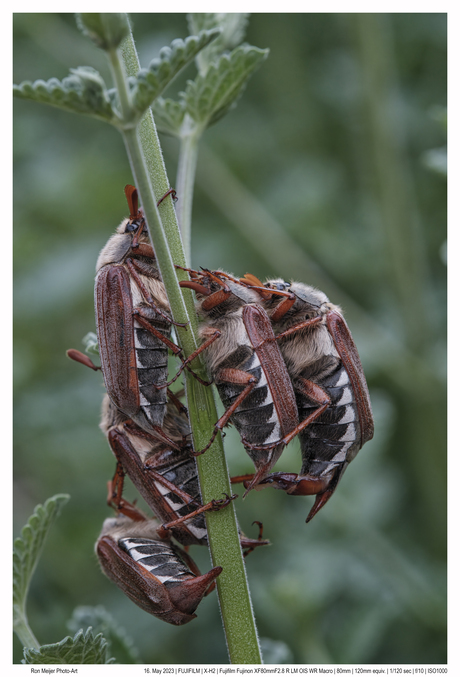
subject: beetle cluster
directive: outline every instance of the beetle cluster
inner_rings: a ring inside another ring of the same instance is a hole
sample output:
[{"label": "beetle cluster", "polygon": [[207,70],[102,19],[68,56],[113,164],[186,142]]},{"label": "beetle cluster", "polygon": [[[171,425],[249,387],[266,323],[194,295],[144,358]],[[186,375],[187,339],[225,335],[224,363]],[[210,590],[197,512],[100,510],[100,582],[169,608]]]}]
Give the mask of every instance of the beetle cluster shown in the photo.
[{"label": "beetle cluster", "polygon": [[[98,256],[95,289],[96,320],[102,371],[106,388],[100,425],[118,462],[107,500],[117,511],[117,517],[106,520],[95,548],[103,571],[140,607],[171,624],[189,623],[202,597],[212,590],[222,569],[217,566],[202,576],[185,548],[191,545],[208,543],[204,512],[224,508],[233,498],[216,499],[202,506],[195,456],[207,451],[220,431],[231,422],[236,427],[256,472],[231,479],[244,484],[246,492],[270,486],[294,495],[317,495],[306,522],[323,507],[335,490],[344,471],[364,443],[373,437],[373,421],[368,391],[358,352],[339,308],[330,303],[323,293],[303,283],[290,283],[277,279],[262,283],[250,273],[239,279],[221,271],[187,269],[191,279],[179,284],[196,292],[201,345],[187,360],[171,339],[172,317],[134,186],[125,186],[131,216],[124,220]],[[225,408],[206,447],[193,451],[187,410],[168,388],[200,352]],[[299,474],[272,471],[285,446],[298,435],[303,463]],[[152,519],[122,496],[126,473],[156,517]],[[168,382],[168,350],[182,360],[175,376]],[[261,526],[258,539],[239,538],[246,553],[263,544]],[[97,370],[90,359],[75,351],[68,351],[69,356]]]},{"label": "beetle cluster", "polygon": [[[329,500],[346,468],[366,441],[373,437],[373,418],[367,385],[358,352],[340,309],[329,302],[325,294],[303,283],[289,283],[279,279],[269,280],[264,284],[251,274],[237,279],[222,271],[190,271],[191,280],[180,285],[195,290],[201,323],[201,337],[206,344],[205,361],[227,411],[216,424],[213,436],[204,451],[209,447],[218,431],[231,421],[239,432],[245,449],[255,465],[256,474],[241,477],[247,490],[263,488],[269,485],[293,495],[316,495],[316,500],[307,518],[307,523]],[[302,463],[300,474],[271,471],[286,445],[298,435],[300,440]]]},{"label": "beetle cluster", "polygon": [[[115,475],[109,483],[108,502],[118,515],[105,521],[96,546],[96,552],[103,571],[141,608],[169,623],[180,625],[191,621],[201,599],[213,589],[222,567],[215,567],[202,576],[187,551],[188,545],[207,545],[207,532],[203,512],[224,508],[234,497],[213,500],[202,506],[195,456],[193,452],[187,410],[176,395],[168,388],[188,365],[179,348],[171,340],[172,319],[166,294],[150,243],[142,211],[138,208],[137,191],[133,186],[126,186],[125,191],[131,215],[124,220],[102,250],[96,264],[95,307],[101,367],[96,367],[88,357],[75,350],[68,350],[68,356],[96,370],[102,370],[107,393],[104,397],[100,426],[117,461]],[[129,477],[156,517],[151,519],[132,503],[123,498],[124,475]],[[245,555],[269,541],[262,539],[262,527],[259,522],[259,538],[252,539],[240,534],[240,542]],[[168,351],[179,357],[182,363],[177,373],[168,381]]]}]

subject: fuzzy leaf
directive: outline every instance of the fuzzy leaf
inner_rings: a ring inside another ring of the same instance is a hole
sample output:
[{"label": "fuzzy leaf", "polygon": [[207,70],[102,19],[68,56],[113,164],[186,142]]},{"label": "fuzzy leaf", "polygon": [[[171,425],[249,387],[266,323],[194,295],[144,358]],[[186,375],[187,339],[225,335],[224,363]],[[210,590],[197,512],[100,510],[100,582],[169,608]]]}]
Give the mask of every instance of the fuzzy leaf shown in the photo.
[{"label": "fuzzy leaf", "polygon": [[58,643],[53,644],[43,645],[38,650],[34,649],[24,649],[24,659],[22,662],[28,664],[100,664],[113,663],[112,659],[107,660],[107,650],[108,644],[105,638],[100,634],[94,636],[91,627],[85,633],[81,629],[73,638],[69,636]]},{"label": "fuzzy leaf", "polygon": [[118,625],[110,613],[102,606],[90,607],[92,606],[79,606],[74,611],[72,617],[68,623],[68,629],[72,632],[77,632],[78,629],[85,629],[92,627],[94,633],[101,633],[107,639],[108,645],[108,653],[115,658],[118,663],[125,664],[139,663],[139,654],[133,643],[133,640],[127,635],[126,630]]},{"label": "fuzzy leaf", "polygon": [[188,82],[186,90],[182,95],[188,112],[193,119],[204,127],[211,125],[221,117],[234,105],[241,94],[250,76],[268,55],[268,51],[247,45],[241,45],[228,55],[222,55],[217,64],[210,66],[205,75],[198,75],[196,79]]},{"label": "fuzzy leaf", "polygon": [[51,497],[44,505],[37,505],[33,514],[26,525],[22,528],[21,536],[14,541],[13,564],[13,622],[14,626],[23,624],[26,617],[25,608],[28,589],[34,571],[41,553],[45,539],[51,526],[58,515],[62,507],[69,499],[69,495],[62,494]]},{"label": "fuzzy leaf", "polygon": [[217,27],[222,31],[219,37],[201,52],[196,57],[197,65],[200,73],[205,73],[211,64],[215,63],[222,53],[232,49],[242,42],[247,26],[249,14],[243,13],[194,13],[187,16],[190,32],[194,34],[202,30],[208,30]]},{"label": "fuzzy leaf", "polygon": [[141,69],[134,79],[132,93],[133,105],[141,115],[172,81],[179,72],[194,59],[198,52],[207,45],[220,34],[220,29],[214,29],[209,31],[203,31],[197,36],[189,36],[185,40],[177,39],[172,42],[170,47],[162,48],[159,58],[153,59],[147,69]]},{"label": "fuzzy leaf", "polygon": [[116,117],[103,79],[97,71],[90,67],[80,67],[71,70],[71,74],[60,81],[56,78],[52,78],[46,82],[42,80],[38,80],[33,83],[26,81],[18,85],[13,85],[13,93],[16,97],[33,100],[55,106],[73,112],[86,114],[107,121],[111,121]]},{"label": "fuzzy leaf", "polygon": [[162,97],[158,97],[152,104],[152,110],[156,126],[159,131],[174,136],[180,136],[180,130],[185,114],[185,104],[181,101],[176,101],[169,99],[163,99]]},{"label": "fuzzy leaf", "polygon": [[89,354],[99,355],[99,349],[97,335],[93,332],[89,332],[83,337],[82,342],[85,347],[85,352]]}]

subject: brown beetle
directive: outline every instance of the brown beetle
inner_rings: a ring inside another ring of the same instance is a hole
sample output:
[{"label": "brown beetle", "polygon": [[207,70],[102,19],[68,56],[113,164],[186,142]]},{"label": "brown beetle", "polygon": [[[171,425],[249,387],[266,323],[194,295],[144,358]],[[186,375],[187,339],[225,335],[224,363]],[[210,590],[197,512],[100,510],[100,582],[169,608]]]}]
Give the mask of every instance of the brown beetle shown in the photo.
[{"label": "brown beetle", "polygon": [[[204,512],[208,510],[219,510],[230,502],[229,498],[214,500],[202,506],[196,461],[191,451],[189,420],[186,413],[177,400],[167,404],[163,427],[166,436],[174,442],[174,446],[147,433],[132,423],[117,409],[106,395],[103,401],[101,427],[118,462],[116,474],[110,485],[109,501],[116,509],[129,515],[132,506],[123,499],[123,476],[125,471],[146,502],[163,524],[159,529],[159,534],[165,536],[169,533],[182,545],[207,545],[208,541]],[[251,539],[240,533],[240,543],[246,554],[261,545],[269,544],[268,540],[262,540],[260,531],[259,539]]]},{"label": "brown beetle", "polygon": [[294,495],[317,495],[316,500],[307,518],[307,523],[330,498],[345,470],[363,445],[373,437],[374,427],[368,388],[357,349],[340,309],[331,303],[323,292],[305,284],[296,282],[289,283],[279,279],[269,280],[264,285],[252,275],[247,275],[240,281],[259,293],[260,299],[271,320],[279,346],[294,386],[300,418],[310,422],[299,435],[302,457],[302,466],[300,474],[277,472],[265,477],[258,488],[270,485]]},{"label": "brown beetle", "polygon": [[222,566],[215,567],[206,574],[201,575],[196,565],[186,552],[173,545],[169,539],[161,539],[158,534],[158,521],[142,519],[134,520],[123,515],[105,520],[101,534],[96,544],[96,553],[103,571],[134,603],[145,611],[166,622],[176,625],[186,624],[195,618],[195,611],[202,598],[212,590],[216,579],[222,571]]},{"label": "brown beetle", "polygon": [[260,296],[253,290],[240,283],[225,272],[203,270],[203,272],[191,271],[192,280],[179,283],[196,291],[198,303],[196,308],[201,319],[200,336],[203,340],[204,358],[226,410],[215,426],[214,432],[209,443],[201,452],[209,448],[218,432],[230,421],[234,424],[241,436],[243,444],[258,471],[246,485],[246,493],[266,477],[280,456],[285,446],[309,424],[308,420],[300,423],[293,386],[267,314],[260,304]]},{"label": "brown beetle", "polygon": [[[173,321],[170,316],[169,304],[160,274],[155,264],[155,255],[150,243],[142,211],[138,209],[137,189],[128,185],[125,190],[130,210],[130,217],[124,220],[102,250],[96,264],[95,299],[96,322],[102,370],[108,394],[116,406],[146,431],[161,436],[167,396],[166,387],[175,380],[188,364],[182,357],[180,348],[173,343],[170,338]],[[168,349],[182,359],[182,365],[172,380],[167,383]]]}]

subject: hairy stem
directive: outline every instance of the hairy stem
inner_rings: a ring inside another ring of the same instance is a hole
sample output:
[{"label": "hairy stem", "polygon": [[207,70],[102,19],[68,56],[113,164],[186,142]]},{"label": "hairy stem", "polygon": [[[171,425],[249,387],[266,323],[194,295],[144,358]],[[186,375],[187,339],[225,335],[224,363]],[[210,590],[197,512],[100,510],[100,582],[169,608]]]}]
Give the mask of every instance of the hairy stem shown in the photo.
[{"label": "hairy stem", "polygon": [[29,626],[27,618],[25,613],[20,613],[15,617],[14,626],[14,630],[19,639],[26,648],[40,649],[40,645],[32,631]]},{"label": "hairy stem", "polygon": [[201,131],[186,114],[181,131],[181,138],[177,177],[177,189],[178,193],[181,197],[177,207],[177,214],[187,259],[191,261],[191,234],[193,191],[195,179],[198,155],[198,145]]},{"label": "hairy stem", "polygon": [[[122,132],[147,223],[151,234],[159,268],[164,282],[175,322],[189,322],[187,329],[177,328],[176,332],[185,356],[190,355],[198,345],[195,329],[197,322],[191,294],[187,289],[183,297],[177,279],[186,279],[185,273],[174,269],[174,261],[184,266],[186,262],[174,209],[170,198],[166,199],[157,209],[156,202],[168,190],[168,181],[152,115],[149,110],[140,125],[139,133],[128,125]],[[224,567],[217,581],[218,594],[230,658],[233,663],[261,663],[260,651],[241,549],[235,511],[232,503],[220,512],[206,513],[209,543],[213,565]],[[217,419],[217,412],[211,388],[206,388],[186,372],[186,384],[189,412],[195,447],[199,450],[206,445],[212,433],[214,423]],[[203,503],[230,493],[230,485],[222,441],[219,434],[211,448],[197,460]],[[131,34],[122,45],[122,54],[128,75],[135,75],[139,66],[133,39]],[[200,360],[194,360],[193,369],[206,379]],[[117,87],[124,87],[127,96],[127,83],[115,80]],[[186,181],[187,191],[192,187]]]}]

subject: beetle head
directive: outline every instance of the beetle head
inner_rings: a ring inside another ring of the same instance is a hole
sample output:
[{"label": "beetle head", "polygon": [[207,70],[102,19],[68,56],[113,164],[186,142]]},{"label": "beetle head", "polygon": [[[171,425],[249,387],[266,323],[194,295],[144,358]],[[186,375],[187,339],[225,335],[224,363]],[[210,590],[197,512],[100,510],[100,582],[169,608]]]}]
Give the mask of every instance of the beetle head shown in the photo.
[{"label": "beetle head", "polygon": [[[297,282],[287,282],[281,279],[273,279],[266,282],[264,286],[275,291],[289,293],[295,296],[295,300],[293,304],[286,313],[281,316],[280,326],[285,329],[298,322],[320,316],[324,316],[329,310],[338,308],[330,304],[326,295],[321,291],[311,286]],[[280,296],[275,293],[263,303],[268,312],[274,311],[280,302]]]}]

